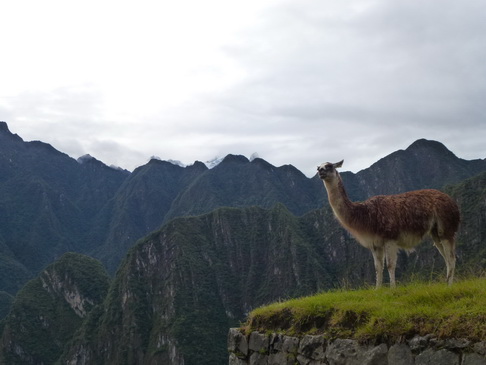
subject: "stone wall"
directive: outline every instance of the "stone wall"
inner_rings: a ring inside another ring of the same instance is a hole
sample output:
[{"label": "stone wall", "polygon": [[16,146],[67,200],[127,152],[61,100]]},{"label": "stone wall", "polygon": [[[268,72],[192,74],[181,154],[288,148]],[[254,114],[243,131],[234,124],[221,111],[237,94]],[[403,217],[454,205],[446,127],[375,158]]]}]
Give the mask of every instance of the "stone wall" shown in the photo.
[{"label": "stone wall", "polygon": [[320,336],[307,335],[299,338],[275,333],[269,335],[253,332],[247,337],[239,329],[234,328],[229,331],[228,337],[229,365],[384,365],[486,365],[486,342],[473,342],[463,339],[452,339],[442,340],[429,336],[416,336],[400,343],[371,345],[361,344],[354,340],[348,339],[337,339],[329,341]]}]

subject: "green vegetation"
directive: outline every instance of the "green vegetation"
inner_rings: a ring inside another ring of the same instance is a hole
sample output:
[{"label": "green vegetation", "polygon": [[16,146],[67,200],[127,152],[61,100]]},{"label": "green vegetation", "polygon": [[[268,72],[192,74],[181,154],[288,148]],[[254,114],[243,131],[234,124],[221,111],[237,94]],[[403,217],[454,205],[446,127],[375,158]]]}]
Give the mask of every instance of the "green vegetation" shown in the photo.
[{"label": "green vegetation", "polygon": [[3,322],[3,335],[0,344],[0,363],[11,364],[41,363],[48,364],[53,364],[60,356],[64,347],[83,322],[83,315],[76,312],[75,308],[82,308],[86,314],[106,296],[109,284],[109,277],[100,262],[90,257],[75,253],[66,253],[57,261],[50,265],[36,278],[31,280],[18,292],[10,312]]},{"label": "green vegetation", "polygon": [[294,335],[311,334],[321,334],[330,338],[344,337],[360,340],[378,339],[383,340],[392,340],[407,336],[433,334],[442,338],[454,337],[477,340],[486,338],[486,278],[459,281],[450,288],[445,284],[412,283],[395,289],[385,288],[377,290],[371,288],[347,291],[337,290],[313,296],[277,303],[256,309],[250,313],[248,321],[244,326],[247,332],[254,331],[276,331]]},{"label": "green vegetation", "polygon": [[[486,171],[474,177],[465,180],[459,184],[449,186],[444,190],[459,202],[461,209],[461,225],[457,241],[458,243],[458,252],[461,252],[461,259],[466,262],[468,270],[473,273],[486,273],[486,239]],[[462,266],[460,262],[458,267]]]},{"label": "green vegetation", "polygon": [[[0,291],[0,320],[4,319],[7,315],[9,312],[11,307],[14,300],[14,297],[8,293],[3,291]],[[3,331],[3,321],[0,321],[0,331]]]},{"label": "green vegetation", "polygon": [[[359,245],[337,223],[327,202],[322,182],[316,177],[310,179],[291,166],[274,167],[260,158],[251,161],[241,156],[229,156],[216,168],[209,170],[200,162],[186,168],[154,160],[130,173],[112,169],[93,159],[80,163],[41,142],[25,143],[0,122],[0,291],[0,313],[8,315],[1,323],[0,363],[66,363],[79,356],[91,359],[91,364],[175,363],[174,356],[188,365],[219,364],[227,362],[226,341],[227,329],[245,318],[249,310],[266,303],[308,295],[341,287],[353,288],[374,281],[372,253]],[[347,190],[352,200],[361,200],[370,196],[463,182],[447,189],[461,206],[462,222],[457,251],[459,276],[484,273],[486,266],[486,173],[486,160],[466,161],[457,158],[438,142],[420,140],[405,151],[397,151],[357,174],[342,173]],[[345,297],[341,309],[314,303],[315,313],[290,309],[276,313],[268,329],[308,333],[323,332],[329,323],[334,330],[328,336],[349,334],[358,338],[374,336],[381,330],[389,336],[432,328],[444,336],[466,323],[467,316],[482,320],[482,313],[465,303],[461,316],[449,315],[443,307],[431,314],[443,314],[439,322],[424,309],[416,317],[404,310],[382,314],[388,303],[403,300],[404,287],[393,291],[371,291],[360,301],[351,298],[362,291],[329,293]],[[413,253],[399,255],[397,278],[402,284],[414,279],[443,279],[445,271],[443,259],[433,246],[426,242]],[[54,266],[47,266],[67,251],[81,252],[100,259],[112,274],[126,255],[112,283],[99,262],[74,254],[64,255]],[[414,303],[404,302],[403,307],[419,308],[427,299],[427,284],[415,284],[415,291],[422,285],[426,293]],[[373,310],[364,305],[379,295]],[[480,326],[468,334],[480,336]],[[256,326],[260,323],[255,316],[251,323]],[[457,288],[443,288],[445,294]]]},{"label": "green vegetation", "polygon": [[41,279],[37,278],[28,282],[18,294],[12,312],[7,318],[4,336],[11,340],[26,353],[23,357],[18,356],[14,351],[1,349],[0,360],[10,364],[20,364],[31,361],[36,362],[53,363],[59,357],[62,346],[76,328],[80,326],[82,319],[75,314],[64,301],[54,299],[43,287]]}]

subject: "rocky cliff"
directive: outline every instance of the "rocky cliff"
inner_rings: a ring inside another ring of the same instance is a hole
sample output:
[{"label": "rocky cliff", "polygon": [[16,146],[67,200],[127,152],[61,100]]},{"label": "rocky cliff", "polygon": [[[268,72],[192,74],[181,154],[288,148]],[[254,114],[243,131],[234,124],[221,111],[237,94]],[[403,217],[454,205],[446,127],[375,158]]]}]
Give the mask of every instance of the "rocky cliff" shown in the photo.
[{"label": "rocky cliff", "polygon": [[[5,121],[0,123],[0,289],[13,295],[31,278],[37,275],[41,269],[66,252],[73,251],[89,255],[102,261],[110,273],[114,274],[120,262],[135,242],[175,217],[203,214],[224,206],[238,207],[259,206],[268,209],[281,202],[295,216],[302,216],[327,204],[326,194],[318,177],[308,178],[291,165],[276,167],[258,157],[250,161],[243,156],[229,155],[215,168],[209,169],[199,161],[184,168],[165,161],[152,160],[131,173],[109,167],[94,158],[86,156],[77,160],[40,141],[26,142],[18,135],[11,133]],[[486,160],[467,161],[459,158],[438,141],[418,140],[406,149],[397,151],[356,174],[344,171],[343,179],[351,199],[362,200],[372,195],[394,193],[426,187],[441,188],[447,184],[457,183],[486,170]]]},{"label": "rocky cliff", "polygon": [[[160,363],[169,364],[223,364],[227,362],[226,343],[227,329],[245,318],[249,311],[258,306],[283,299],[302,296],[337,287],[370,284],[374,281],[374,270],[370,252],[357,244],[335,221],[329,208],[314,211],[301,217],[295,217],[282,204],[270,209],[257,208],[223,208],[201,216],[174,219],[141,241],[132,249],[118,272],[102,309],[92,314],[64,356],[64,361],[74,364],[129,364],[135,362],[142,364]],[[475,231],[486,223],[483,212],[486,196],[482,182],[483,174],[460,185],[451,188],[451,192],[464,208],[463,217],[471,231],[461,231],[458,249],[458,275],[480,273],[484,265],[484,256],[480,257],[468,240],[474,241],[483,234]],[[424,243],[413,254],[400,254],[398,279],[406,282],[411,276],[444,280],[444,263],[437,250],[430,244]]]},{"label": "rocky cliff", "polygon": [[[228,328],[237,324],[256,306],[287,298],[305,295],[337,287],[353,287],[373,282],[374,270],[370,252],[357,244],[337,223],[327,205],[324,188],[318,178],[308,178],[291,166],[275,167],[260,159],[251,161],[241,156],[229,156],[215,169],[209,170],[200,163],[186,168],[155,160],[129,174],[112,169],[93,159],[85,159],[80,163],[41,142],[25,142],[0,123],[0,287],[13,293],[32,276],[37,277],[19,292],[14,308],[4,324],[2,354],[29,364],[60,356],[64,364],[148,364],[157,362],[171,364],[222,364],[227,362],[226,337]],[[378,193],[392,193],[422,187],[441,187],[446,183],[458,182],[486,169],[486,160],[466,161],[459,159],[438,142],[420,140],[405,150],[396,152],[357,174],[342,173],[351,198],[359,200]],[[458,244],[458,274],[475,274],[485,269],[486,255],[481,243],[486,239],[486,205],[485,178],[483,174],[446,189],[460,203],[463,219]],[[48,263],[70,249],[101,257],[114,273],[119,260],[125,256],[102,303],[85,294],[77,279],[70,279],[56,269],[37,274]],[[397,279],[403,282],[411,277],[444,278],[444,262],[433,245],[425,243],[409,255],[400,253]],[[12,302],[7,293],[5,303]]]},{"label": "rocky cliff", "polygon": [[83,356],[95,362],[107,364],[149,364],[153,363],[176,364],[205,364],[222,364],[227,357],[225,344],[227,329],[245,317],[248,311],[258,305],[285,297],[302,295],[330,287],[333,281],[326,269],[325,260],[320,261],[314,247],[303,239],[298,220],[284,207],[280,205],[270,210],[255,207],[242,209],[221,209],[200,217],[182,218],[171,221],[159,231],[150,235],[132,249],[116,275],[94,332],[75,340],[63,361],[75,363],[82,350]]},{"label": "rocky cliff", "polygon": [[107,273],[99,262],[82,254],[68,253],[49,266],[36,278],[28,282],[18,294],[11,310],[4,322],[4,328],[0,344],[0,364],[53,364],[60,356],[65,346],[80,326],[87,315],[95,306],[101,303],[106,294],[109,284],[109,279]]}]

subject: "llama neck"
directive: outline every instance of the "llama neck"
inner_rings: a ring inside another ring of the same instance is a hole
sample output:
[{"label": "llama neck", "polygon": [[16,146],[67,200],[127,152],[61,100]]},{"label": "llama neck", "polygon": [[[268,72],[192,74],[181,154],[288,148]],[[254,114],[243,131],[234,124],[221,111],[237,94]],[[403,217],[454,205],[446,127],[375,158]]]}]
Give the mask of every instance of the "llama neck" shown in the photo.
[{"label": "llama neck", "polygon": [[328,195],[329,202],[332,208],[334,213],[341,223],[345,225],[348,220],[348,217],[352,208],[353,204],[348,197],[341,178],[338,174],[338,178],[329,182],[324,180],[324,184],[327,191]]}]

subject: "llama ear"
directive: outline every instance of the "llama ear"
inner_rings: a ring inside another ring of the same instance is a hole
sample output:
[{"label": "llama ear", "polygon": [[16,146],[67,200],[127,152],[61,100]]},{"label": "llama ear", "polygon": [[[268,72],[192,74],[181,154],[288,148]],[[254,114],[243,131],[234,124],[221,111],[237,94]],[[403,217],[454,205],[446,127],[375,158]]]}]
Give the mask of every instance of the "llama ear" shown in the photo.
[{"label": "llama ear", "polygon": [[333,164],[334,169],[335,168],[339,168],[342,167],[344,160],[341,161]]}]

